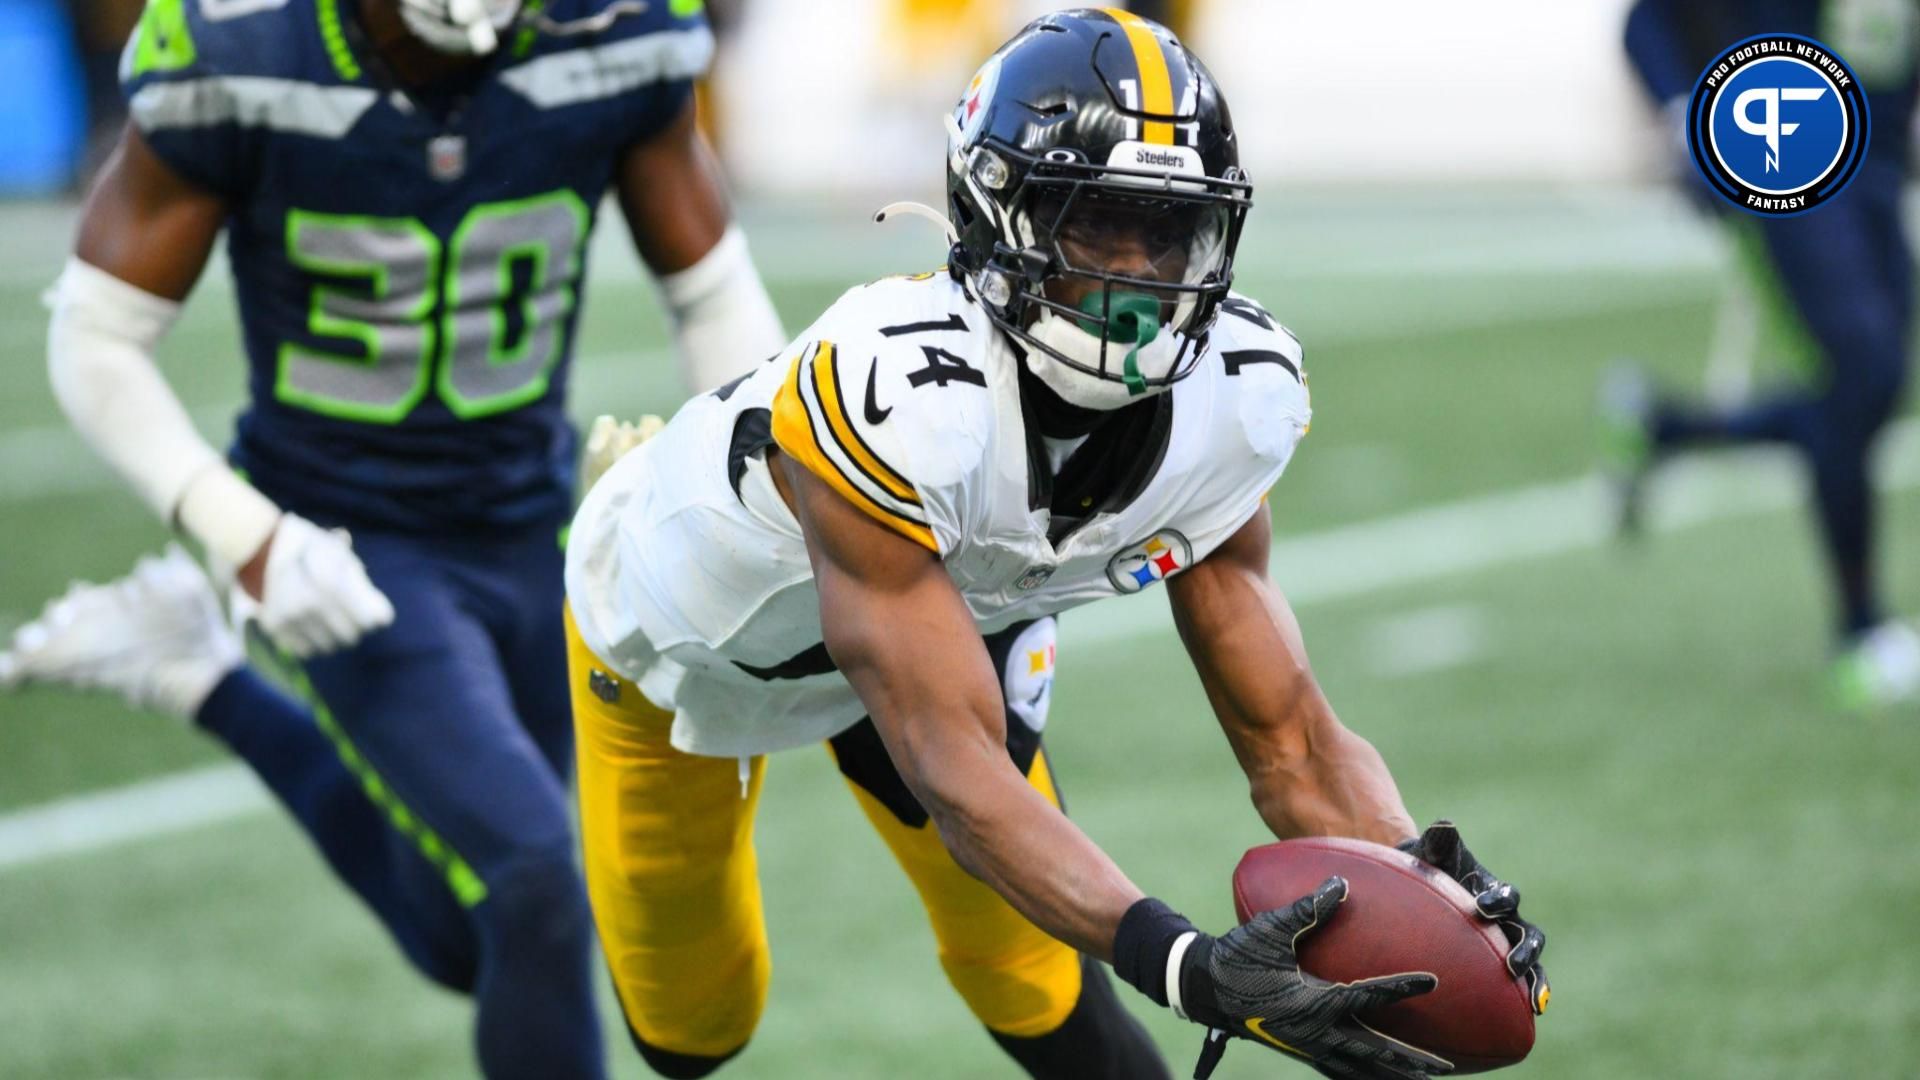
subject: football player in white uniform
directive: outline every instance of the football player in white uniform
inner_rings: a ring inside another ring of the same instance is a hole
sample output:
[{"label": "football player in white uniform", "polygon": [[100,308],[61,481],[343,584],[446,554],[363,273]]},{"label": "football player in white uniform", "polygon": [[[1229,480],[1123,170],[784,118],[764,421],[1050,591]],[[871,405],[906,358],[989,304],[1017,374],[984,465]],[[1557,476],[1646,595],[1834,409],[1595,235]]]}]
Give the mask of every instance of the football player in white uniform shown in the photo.
[{"label": "football player in white uniform", "polygon": [[[1290,608],[1267,576],[1270,524],[1263,501],[1310,425],[1300,343],[1255,303],[1229,291],[1233,256],[1251,196],[1225,103],[1207,70],[1166,29],[1120,10],[1067,11],[1039,19],[986,61],[952,115],[947,171],[955,239],[946,269],[851,289],[771,364],[689,405],[591,490],[572,527],[567,573],[586,872],[597,922],[636,1045],[666,1075],[703,1076],[742,1048],[757,1023],[769,968],[750,831],[765,753],[827,740],[863,808],[922,893],[951,982],[1003,1047],[1033,1076],[1163,1076],[1166,1067],[1116,1001],[1098,959],[1155,1001],[1214,1029],[1303,1057],[1328,1075],[1413,1077],[1448,1072],[1446,1061],[1373,1032],[1353,1013],[1433,988],[1421,972],[1335,987],[1297,970],[1292,943],[1345,899],[1342,880],[1215,939],[1141,891],[1061,811],[1040,739],[1057,611],[1165,582],[1181,636],[1274,835],[1344,835],[1404,846],[1466,882],[1513,943],[1508,962],[1546,1004],[1541,932],[1518,916],[1518,893],[1484,871],[1445,822],[1419,835],[1375,749],[1340,724],[1314,682]],[[1206,1067],[1226,1043],[1210,1037]]]}]

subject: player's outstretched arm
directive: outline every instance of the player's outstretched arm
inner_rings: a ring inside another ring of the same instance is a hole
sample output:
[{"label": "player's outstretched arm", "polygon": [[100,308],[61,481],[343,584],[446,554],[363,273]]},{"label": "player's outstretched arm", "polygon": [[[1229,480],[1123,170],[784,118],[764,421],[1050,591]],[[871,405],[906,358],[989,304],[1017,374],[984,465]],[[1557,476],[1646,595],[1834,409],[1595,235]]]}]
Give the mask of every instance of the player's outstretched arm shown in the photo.
[{"label": "player's outstretched arm", "polygon": [[868,709],[898,771],[927,810],[958,864],[987,883],[1045,932],[1087,954],[1110,960],[1116,929],[1125,911],[1143,896],[1116,865],[1022,776],[1005,751],[1005,712],[992,665],[970,613],[935,555],[870,518],[784,453],[775,471],[806,535],[820,597],[826,646]]},{"label": "player's outstretched arm", "polygon": [[[806,535],[819,593],[827,648],[868,709],[897,769],[928,811],[956,860],[1049,934],[1086,953],[1112,962],[1116,973],[1151,999],[1209,1027],[1310,1061],[1331,1075],[1412,1080],[1446,1071],[1445,1062],[1370,1032],[1352,1014],[1432,989],[1432,977],[1412,973],[1339,986],[1301,973],[1292,952],[1297,941],[1332,916],[1347,892],[1345,882],[1335,877],[1310,896],[1217,938],[1201,933],[1164,903],[1144,896],[1094,844],[1019,775],[1004,749],[1004,709],[992,667],[966,606],[933,553],[876,522],[784,454],[774,474]],[[1223,1044],[1211,1042],[1201,1068],[1209,1072]]]},{"label": "player's outstretched arm", "polygon": [[1202,562],[1168,580],[1169,598],[1180,634],[1216,714],[1249,781],[1255,807],[1279,838],[1313,835],[1350,836],[1392,846],[1416,836],[1416,828],[1381,757],[1371,745],[1339,723],[1312,674],[1296,620],[1285,598],[1267,575],[1271,528],[1267,513],[1259,512]]},{"label": "player's outstretched arm", "polygon": [[706,392],[741,375],[779,351],[787,342],[779,318],[752,262],[743,233],[734,222],[719,162],[697,125],[694,100],[690,95],[680,113],[660,130],[629,148],[618,165],[617,183],[621,205],[640,256],[659,281],[660,292],[672,318],[683,381],[694,393]]},{"label": "player's outstretched arm", "polygon": [[56,397],[79,433],[160,516],[202,542],[213,559],[237,570],[240,582],[262,603],[259,620],[275,641],[300,657],[342,646],[393,619],[392,607],[371,583],[344,538],[286,514],[234,473],[198,432],[154,362],[154,352],[201,273],[229,209],[224,199],[186,180],[162,162],[135,128],[129,125],[86,202],[76,248],[52,294],[48,347],[49,375]]},{"label": "player's outstretched arm", "polygon": [[1536,1012],[1544,1012],[1550,993],[1539,959],[1546,943],[1542,931],[1519,915],[1519,891],[1494,877],[1466,850],[1451,822],[1442,821],[1418,836],[1386,766],[1372,746],[1339,723],[1312,676],[1297,623],[1285,599],[1267,575],[1271,524],[1265,512],[1256,514],[1234,536],[1194,568],[1169,579],[1169,594],[1178,627],[1216,712],[1249,779],[1256,808],[1277,836],[1330,835],[1356,837],[1398,847],[1442,869],[1475,894],[1480,916],[1498,924],[1509,939],[1508,966],[1515,976],[1527,979]]}]

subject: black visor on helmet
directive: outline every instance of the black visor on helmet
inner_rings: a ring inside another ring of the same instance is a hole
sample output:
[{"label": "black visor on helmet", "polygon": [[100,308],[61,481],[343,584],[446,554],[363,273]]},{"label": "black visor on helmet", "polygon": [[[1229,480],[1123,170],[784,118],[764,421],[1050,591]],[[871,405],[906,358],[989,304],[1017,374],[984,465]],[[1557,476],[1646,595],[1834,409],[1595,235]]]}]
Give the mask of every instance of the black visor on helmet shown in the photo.
[{"label": "black visor on helmet", "polygon": [[[1004,201],[1015,243],[997,242],[991,263],[1019,270],[1014,287],[1026,310],[1010,313],[1009,331],[1075,369],[1109,380],[1131,383],[1140,377],[1127,371],[1124,359],[1146,334],[1168,331],[1183,335],[1182,356],[1168,372],[1139,379],[1143,387],[1163,386],[1187,375],[1198,358],[1197,343],[1231,286],[1232,257],[1251,199],[1251,184],[1239,177],[1213,178],[1084,163],[1059,150],[1034,157],[989,141],[974,152],[981,161],[1006,158],[1023,181]],[[1103,344],[1096,364],[1060,353],[1023,332],[1041,309],[1071,320]]]}]

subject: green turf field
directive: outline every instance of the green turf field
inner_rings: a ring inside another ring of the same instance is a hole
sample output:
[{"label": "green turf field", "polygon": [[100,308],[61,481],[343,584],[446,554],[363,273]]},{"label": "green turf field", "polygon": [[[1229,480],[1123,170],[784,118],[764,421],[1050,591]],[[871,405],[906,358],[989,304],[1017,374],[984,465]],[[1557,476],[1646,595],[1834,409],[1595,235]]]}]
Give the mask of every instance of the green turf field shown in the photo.
[{"label": "green turf field", "polygon": [[[1243,251],[1242,284],[1305,339],[1317,410],[1313,434],[1271,500],[1281,542],[1276,577],[1295,595],[1320,676],[1345,720],[1381,747],[1416,817],[1455,816],[1478,853],[1525,890],[1527,911],[1548,930],[1555,1000],[1525,1074],[1540,1077],[1895,1077],[1920,1069],[1920,818],[1914,807],[1920,712],[1849,718],[1825,711],[1817,691],[1828,612],[1809,525],[1790,505],[1797,477],[1770,459],[1688,471],[1663,493],[1658,534],[1632,552],[1600,546],[1588,470],[1591,386],[1613,356],[1639,353],[1675,381],[1697,381],[1719,288],[1713,239],[1668,203],[1517,193],[1469,198],[1326,195],[1269,199]],[[208,740],[101,699],[35,692],[0,700],[0,1077],[414,1077],[470,1074],[465,1005],[416,977],[285,820],[246,795],[210,808],[206,825],[161,831],[145,811],[108,802],[63,855],[35,849],[16,826],[50,802],[222,764]],[[821,752],[792,752],[773,760],[758,833],[776,972],[757,1040],[727,1077],[1005,1076],[1008,1067],[943,982],[914,899]],[[1226,747],[1152,595],[1065,624],[1049,745],[1070,810],[1137,882],[1216,930],[1232,918],[1226,876],[1241,850],[1264,839]],[[42,377],[39,291],[56,272],[71,217],[65,207],[0,207],[10,257],[0,267],[0,628],[21,621],[73,576],[113,576],[164,535],[63,429]],[[937,261],[937,245],[914,224],[879,234],[854,209],[752,213],[749,232],[789,326],[799,328],[848,283]],[[576,415],[672,407],[673,375],[631,259],[610,229],[596,253],[574,401]],[[222,430],[243,387],[228,289],[211,277],[164,353],[169,374],[213,434]],[[1900,441],[1885,525],[1893,600],[1920,611],[1920,442]],[[1200,1034],[1129,993],[1184,1076]],[[1241,1044],[1218,1076],[1310,1075]],[[620,1076],[643,1074],[614,1022],[608,1038]],[[180,789],[234,791],[206,771]],[[130,816],[154,835],[112,843]]]}]

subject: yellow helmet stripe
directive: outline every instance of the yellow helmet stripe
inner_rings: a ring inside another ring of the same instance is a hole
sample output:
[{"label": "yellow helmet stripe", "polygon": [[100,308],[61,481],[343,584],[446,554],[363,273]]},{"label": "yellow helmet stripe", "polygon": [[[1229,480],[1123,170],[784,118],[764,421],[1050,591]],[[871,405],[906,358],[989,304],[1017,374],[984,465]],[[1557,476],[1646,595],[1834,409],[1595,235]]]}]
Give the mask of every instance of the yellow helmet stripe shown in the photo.
[{"label": "yellow helmet stripe", "polygon": [[[1123,28],[1134,55],[1139,76],[1141,100],[1138,107],[1148,115],[1172,116],[1175,111],[1169,67],[1160,43],[1149,24],[1139,16],[1119,8],[1101,9],[1109,15]],[[1163,121],[1144,121],[1142,136],[1144,142],[1159,145],[1173,145],[1174,124]]]}]

